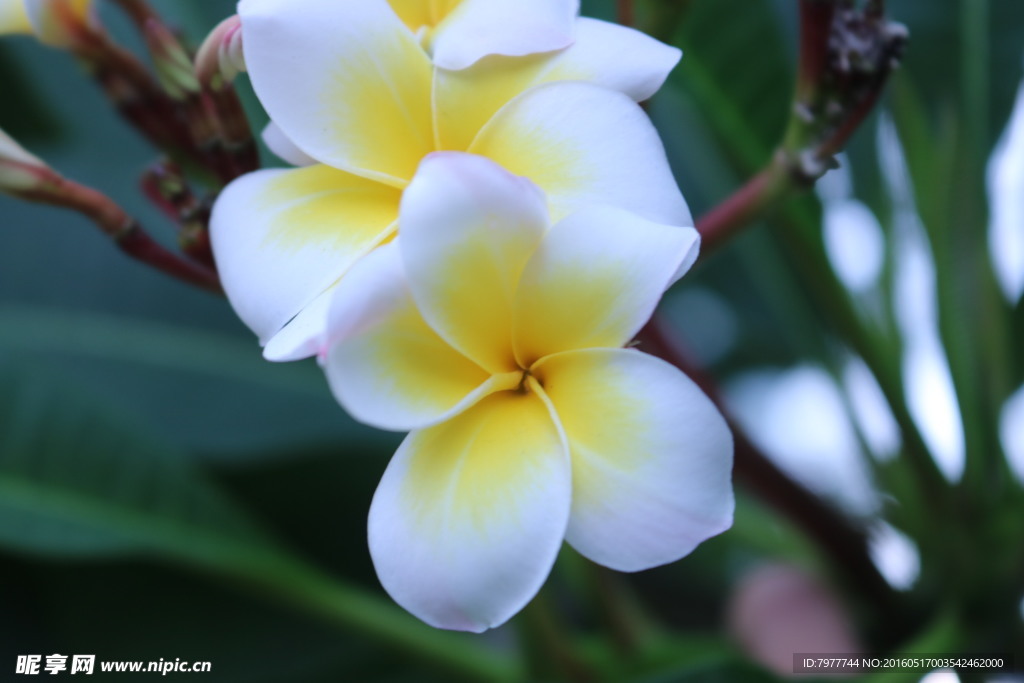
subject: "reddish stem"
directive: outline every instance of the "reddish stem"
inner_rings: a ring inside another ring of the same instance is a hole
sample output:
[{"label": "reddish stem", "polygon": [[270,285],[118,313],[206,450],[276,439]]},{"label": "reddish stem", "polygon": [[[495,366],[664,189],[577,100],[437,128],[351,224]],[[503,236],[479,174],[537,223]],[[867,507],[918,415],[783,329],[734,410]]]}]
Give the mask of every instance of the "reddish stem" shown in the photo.
[{"label": "reddish stem", "polygon": [[635,10],[633,0],[617,0],[617,5],[618,23],[624,26],[631,27],[635,26]]},{"label": "reddish stem", "polygon": [[174,202],[165,195],[156,169],[151,168],[144,172],[140,180],[140,187],[145,197],[155,206],[168,218],[173,222],[175,226],[180,228],[180,211]]},{"label": "reddish stem", "polygon": [[232,160],[236,176],[258,170],[261,164],[258,150],[249,121],[237,92],[231,84],[226,83],[217,88],[208,88],[203,92],[211,107],[216,111],[225,147]]},{"label": "reddish stem", "polygon": [[702,238],[701,249],[702,255],[726,242],[755,219],[783,193],[787,188],[776,166],[772,164],[765,168],[727,199],[712,209],[698,220],[696,227]]},{"label": "reddish stem", "polygon": [[22,198],[78,211],[89,218],[128,255],[182,281],[216,293],[223,293],[216,271],[181,258],[152,239],[142,228],[140,224],[111,199],[96,190],[56,175],[43,188],[19,194]]},{"label": "reddish stem", "polygon": [[160,18],[156,11],[144,0],[113,0],[132,20],[140,30],[144,30],[147,23],[151,20],[159,20]]},{"label": "reddish stem", "polygon": [[139,60],[133,55],[111,41],[105,34],[93,33],[83,38],[76,47],[76,55],[84,61],[123,116],[157,147],[170,152],[182,152],[204,167],[206,159],[196,146],[186,125],[179,107],[160,87]]},{"label": "reddish stem", "polygon": [[828,57],[829,39],[836,8],[835,3],[831,0],[800,0],[800,55],[796,96],[798,102],[805,103],[823,80],[828,67]]},{"label": "reddish stem", "polygon": [[869,91],[855,109],[837,130],[818,148],[816,155],[818,159],[828,159],[843,151],[850,139],[874,109],[882,93],[882,83],[878,87]]}]

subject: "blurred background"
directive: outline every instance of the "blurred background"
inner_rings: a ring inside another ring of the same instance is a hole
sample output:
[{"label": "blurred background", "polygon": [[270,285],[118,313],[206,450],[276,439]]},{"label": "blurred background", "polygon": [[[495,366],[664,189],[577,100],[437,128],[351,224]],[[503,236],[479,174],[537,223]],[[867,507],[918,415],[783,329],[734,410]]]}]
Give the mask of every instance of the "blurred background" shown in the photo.
[{"label": "blurred background", "polygon": [[[772,681],[791,675],[793,651],[1016,655],[1016,671],[1024,671],[1024,107],[1024,5],[1018,0],[889,0],[888,15],[911,30],[911,47],[877,111],[854,137],[837,170],[710,255],[667,296],[662,309],[753,445],[858,533],[884,586],[850,570],[801,521],[772,502],[787,493],[741,484],[735,527],[674,565],[627,577],[597,570],[566,548],[542,596],[545,612],[528,611],[488,636],[432,640],[430,629],[396,614],[376,582],[366,546],[365,518],[376,483],[401,437],[358,426],[337,406],[314,362],[271,365],[225,301],[171,280],[124,257],[82,217],[0,196],[0,680],[12,680],[17,654],[93,654],[104,660],[199,660],[213,663],[209,681],[451,681],[453,673],[411,650],[450,647],[513,678],[526,665],[533,680]],[[795,0],[637,0],[638,25],[684,50],[684,60],[649,108],[695,216],[719,203],[769,160],[789,118],[797,53],[797,13]],[[21,37],[0,40],[0,127],[59,171],[109,194],[170,245],[171,226],[138,192],[138,176],[157,154],[122,122],[70,56]],[[235,8],[230,0],[153,1],[194,44]],[[1022,681],[1021,675],[933,673],[868,675],[870,681]],[[551,664],[551,647],[535,640],[567,641],[586,671]],[[104,19],[119,40],[143,53],[130,25],[111,7]],[[615,3],[583,0],[583,14],[614,20]],[[266,122],[243,77],[238,80],[256,130]],[[405,635],[390,639],[365,626],[379,617]]]}]

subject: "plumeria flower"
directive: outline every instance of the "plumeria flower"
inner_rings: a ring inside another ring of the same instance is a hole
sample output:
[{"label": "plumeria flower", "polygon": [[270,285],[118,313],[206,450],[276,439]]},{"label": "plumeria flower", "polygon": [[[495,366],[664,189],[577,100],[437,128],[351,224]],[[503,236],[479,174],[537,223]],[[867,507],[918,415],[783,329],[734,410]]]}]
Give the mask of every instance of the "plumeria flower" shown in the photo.
[{"label": "plumeria flower", "polygon": [[734,504],[731,486],[732,439],[722,416],[695,384],[673,366],[626,346],[652,313],[664,290],[693,264],[699,245],[695,230],[655,223],[613,207],[584,208],[549,228],[548,202],[536,185],[479,156],[441,152],[427,157],[402,199],[400,238],[362,259],[339,285],[329,313],[329,344],[322,361],[336,397],[357,419],[383,429],[412,430],[390,463],[374,497],[369,516],[369,545],[379,578],[394,600],[427,623],[442,628],[479,631],[502,624],[529,601],[547,577],[564,539],[585,557],[616,570],[635,571],[674,561],[730,526]]},{"label": "plumeria flower", "polygon": [[[529,177],[545,190],[556,218],[596,201],[632,211],[663,224],[692,225],[692,219],[674,181],[658,135],[636,102],[655,93],[679,59],[680,52],[631,29],[589,19],[574,21],[575,41],[567,48],[520,58],[492,54],[459,71],[438,67],[442,28],[470,40],[458,27],[464,18],[474,35],[520,34],[522,50],[536,49],[534,26],[563,3],[551,1],[466,0],[432,5],[452,8],[436,26],[433,58],[423,47],[422,29],[413,30],[412,7],[433,4],[377,0],[242,0],[239,6],[244,61],[257,94],[274,123],[268,141],[281,156],[305,168],[265,170],[245,176],[225,189],[213,210],[211,236],[221,278],[235,311],[257,334],[269,359],[285,360],[311,356],[321,335],[332,288],[357,260],[397,234],[399,199],[423,157],[437,150],[467,151],[491,158],[517,174]],[[515,51],[500,40],[490,50]]]},{"label": "plumeria flower", "polygon": [[74,43],[76,31],[82,26],[95,24],[93,0],[0,0],[0,34],[28,34],[37,36],[42,42],[57,47],[68,47]]}]

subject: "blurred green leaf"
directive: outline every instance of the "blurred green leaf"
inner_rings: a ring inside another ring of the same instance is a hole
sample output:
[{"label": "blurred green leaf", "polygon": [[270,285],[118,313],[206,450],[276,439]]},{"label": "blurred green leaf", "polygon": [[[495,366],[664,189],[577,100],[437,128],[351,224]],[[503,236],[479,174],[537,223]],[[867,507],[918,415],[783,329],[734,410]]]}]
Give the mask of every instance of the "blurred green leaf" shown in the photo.
[{"label": "blurred green leaf", "polygon": [[62,132],[51,112],[45,107],[25,76],[17,67],[17,62],[9,56],[8,49],[0,44],[0,80],[3,84],[4,95],[0,100],[0,129],[23,144],[32,144],[41,139],[54,139],[60,137]]},{"label": "blurred green leaf", "polygon": [[[966,451],[963,485],[987,489],[1007,473],[998,434],[999,408],[1014,389],[1008,379],[1012,353],[1011,324],[990,262],[986,240],[988,212],[985,202],[984,165],[986,150],[981,127],[972,123],[976,116],[970,110],[978,97],[987,96],[987,92],[977,92],[958,109],[948,105],[939,124],[929,122],[915,84],[904,78],[896,83],[893,112],[910,175],[915,204],[926,228],[935,266],[940,333],[954,383],[963,426]],[[965,71],[974,69],[972,59],[962,64]],[[969,24],[964,32],[973,32]]]},{"label": "blurred green leaf", "polygon": [[[386,646],[355,634],[340,634],[331,624],[268,601],[261,595],[239,591],[233,586],[204,577],[140,561],[53,564],[3,556],[0,576],[6,585],[18,585],[20,594],[29,598],[23,610],[7,608],[0,599],[0,662],[12,662],[19,653],[95,653],[99,659],[149,661],[157,659],[212,662],[212,679],[220,683],[281,683],[287,681],[326,683],[338,681],[405,681],[415,683],[452,680],[449,674],[436,674],[419,660],[398,656]],[[117,677],[126,681],[154,680],[151,675]],[[39,615],[46,615],[45,624],[32,628]]]},{"label": "blurred green leaf", "polygon": [[[1012,315],[1012,327],[1013,325],[1012,338],[1015,340],[1024,340],[1024,297],[1022,297],[1014,308]],[[1013,385],[1019,387],[1024,384],[1024,354],[1019,353],[1013,355],[1012,361],[1011,376]]]},{"label": "blurred green leaf", "polygon": [[[747,683],[779,683],[782,679],[764,669],[746,661],[739,656],[727,657],[712,655],[700,661],[683,666],[667,673],[636,680],[636,683],[733,683],[740,681]],[[806,679],[806,683],[816,683],[815,679]]]},{"label": "blurred green leaf", "polygon": [[378,591],[379,585],[367,549],[367,517],[374,492],[397,445],[355,442],[349,450],[341,451],[335,446],[291,448],[284,452],[257,455],[239,468],[218,455],[209,458],[219,463],[213,471],[216,480],[250,511],[264,519],[276,537],[287,538],[291,547],[330,571]]},{"label": "blurred green leaf", "polygon": [[889,0],[888,12],[894,19],[907,25],[911,31],[911,41],[904,66],[913,82],[921,88],[924,100],[930,103],[933,112],[954,105],[960,94],[960,70],[965,51],[974,50],[976,54],[966,56],[981,61],[980,67],[990,82],[988,92],[989,102],[981,103],[978,111],[988,112],[982,124],[987,130],[987,139],[982,142],[989,150],[1009,116],[1021,75],[1021,66],[1024,53],[1024,3],[1002,0],[992,1],[988,17],[983,19],[987,37],[982,54],[977,54],[977,49],[961,40],[960,32],[963,25],[962,9],[969,9],[975,0]]},{"label": "blurred green leaf", "polygon": [[[948,653],[957,652],[958,645],[962,644],[962,633],[956,617],[948,612],[939,615],[909,642],[891,654],[897,656],[904,655]],[[911,680],[917,681],[919,676],[910,676],[906,672],[882,671],[865,677],[866,683],[904,683]]]},{"label": "blurred green leaf", "polygon": [[[693,95],[702,105],[703,112],[722,140],[729,141],[723,148],[750,171],[762,165],[781,136],[788,117],[793,67],[792,50],[784,41],[771,3],[766,0],[693,0],[671,42],[684,50],[684,59],[674,72],[670,83]],[[756,50],[757,59],[749,59],[750,50]]]},{"label": "blurred green leaf", "polygon": [[188,326],[92,312],[0,304],[0,350],[26,363],[45,365],[62,373],[67,381],[90,387],[95,399],[114,405],[165,431],[160,436],[182,448],[199,450],[212,458],[231,461],[271,456],[295,457],[283,451],[275,453],[273,449],[298,442],[325,442],[379,444],[391,447],[393,436],[356,425],[336,404],[319,369],[312,363],[271,364],[263,360],[256,343],[225,334]]},{"label": "blurred green leaf", "polygon": [[0,348],[52,355],[65,355],[149,366],[172,373],[185,372],[208,375],[227,381],[238,381],[273,390],[320,398],[324,396],[322,374],[309,365],[292,364],[275,367],[263,360],[255,346],[226,335],[162,323],[80,311],[64,311],[0,305]]},{"label": "blurred green leaf", "polygon": [[30,376],[6,365],[0,366],[0,384],[7,389],[0,399],[0,544],[20,552],[65,557],[152,554],[260,587],[279,600],[288,601],[349,629],[372,636],[460,672],[501,680],[517,677],[515,664],[481,649],[467,639],[426,627],[387,601],[322,573],[279,547],[179,452],[151,439],[84,397],[76,397],[60,386],[59,380],[36,370]]},{"label": "blurred green leaf", "polygon": [[240,561],[236,554],[238,544],[264,545],[266,541],[253,524],[193,468],[186,457],[150,439],[83,397],[74,397],[37,373],[31,377],[3,365],[0,378],[5,389],[0,399],[0,544],[25,551],[59,555],[83,555],[156,552],[187,561],[220,564]]},{"label": "blurred green leaf", "polygon": [[816,564],[817,558],[813,544],[781,517],[746,495],[738,495],[733,527],[730,533],[734,535],[734,540],[750,549],[769,558],[792,562],[804,566]]}]

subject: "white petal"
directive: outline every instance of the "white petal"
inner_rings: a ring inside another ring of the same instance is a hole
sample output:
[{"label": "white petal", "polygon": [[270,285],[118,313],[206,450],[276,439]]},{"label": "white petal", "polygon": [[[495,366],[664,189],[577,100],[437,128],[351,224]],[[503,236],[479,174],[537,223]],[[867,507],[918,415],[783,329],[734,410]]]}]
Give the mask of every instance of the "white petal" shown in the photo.
[{"label": "white petal", "polygon": [[609,205],[629,210],[649,220],[670,225],[693,226],[692,218],[672,175],[659,135],[641,108],[625,95],[590,84],[577,82],[559,82],[541,85],[519,96],[499,112],[482,130],[468,151],[493,159],[514,174],[529,178],[547,193],[555,220],[586,206]]},{"label": "white petal", "polygon": [[323,292],[307,305],[288,323],[265,344],[262,354],[266,360],[274,362],[291,362],[315,356],[325,347],[328,313],[333,296],[337,288],[337,283]]},{"label": "white petal", "polygon": [[272,119],[292,141],[308,155],[337,168],[401,187],[411,177],[421,157],[434,149],[431,95],[431,63],[416,39],[384,0],[242,0],[238,8],[243,27],[245,60],[256,93]]},{"label": "white petal", "polygon": [[418,311],[410,294],[397,244],[391,243],[376,250],[359,261],[338,285],[329,312],[328,348],[324,358],[325,371],[336,398],[356,419],[380,428],[404,431],[432,424],[460,412],[497,388],[515,388],[520,377],[494,378],[446,343],[429,328]]},{"label": "white petal", "polygon": [[400,191],[321,165],[292,170],[263,170],[243,176],[224,189],[214,207],[210,227],[213,250],[228,298],[243,321],[257,334],[263,344],[334,282],[359,258],[394,233]]},{"label": "white petal", "polygon": [[493,54],[517,56],[562,49],[572,44],[574,23],[579,7],[579,0],[464,0],[437,26],[432,42],[433,61],[437,66],[447,69],[464,69],[485,56]]},{"label": "white petal", "polygon": [[543,583],[560,549],[569,513],[571,482],[569,462],[561,435],[540,398],[532,393],[505,392],[488,397],[460,416],[432,428],[411,433],[389,465],[373,499],[369,520],[369,547],[380,581],[395,601],[427,623],[437,627],[478,632],[500,625],[525,606]]},{"label": "white petal", "polygon": [[319,163],[300,149],[291,141],[275,123],[271,122],[263,129],[262,138],[270,151],[284,161],[295,166],[308,166]]},{"label": "white petal", "polygon": [[544,196],[529,180],[514,176],[490,160],[462,153],[447,152],[429,155],[403,196],[401,210],[401,247],[414,299],[427,322],[450,344],[494,374],[517,370],[512,349],[512,300],[522,269],[549,227]]},{"label": "white petal", "polygon": [[55,173],[50,170],[46,163],[26,150],[15,140],[0,129],[0,192],[16,192],[22,190],[31,190],[38,187],[43,180],[45,174],[51,176]]},{"label": "white petal", "polygon": [[575,213],[553,227],[528,263],[521,278],[514,308],[515,349],[521,365],[526,368],[542,357],[563,351],[600,347],[619,348],[629,342],[652,315],[659,300],[682,266],[694,262],[699,246],[699,236],[693,228],[668,226],[647,221],[621,209],[595,207]]},{"label": "white petal", "polygon": [[633,350],[572,351],[544,359],[533,372],[554,406],[569,442],[573,463],[573,507],[566,540],[582,554],[600,564],[622,571],[636,571],[678,560],[692,551],[699,543],[731,526],[734,503],[731,481],[733,443],[726,423],[711,401],[681,372],[661,360]]},{"label": "white petal", "polygon": [[622,92],[638,102],[647,99],[659,89],[680,58],[681,52],[632,29],[588,18],[577,19],[577,38],[573,45],[564,50],[525,57],[491,57],[460,71],[438,70],[434,78],[438,138],[445,149],[467,149],[483,126],[506,104],[521,93],[540,84],[559,81],[584,81]]},{"label": "white petal", "polygon": [[7,34],[30,34],[34,31],[26,11],[24,0],[0,0],[0,35]]},{"label": "white petal", "polygon": [[663,43],[639,31],[616,24],[588,18],[580,18],[577,23],[576,40],[573,46],[559,54],[553,61],[551,74],[547,80],[582,80],[619,91],[639,102],[649,99],[659,90],[682,57],[681,50]]}]

